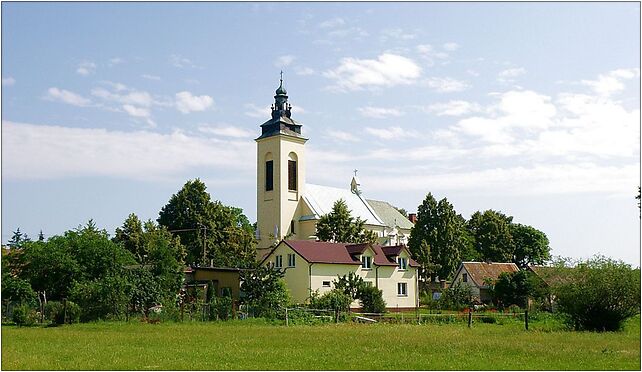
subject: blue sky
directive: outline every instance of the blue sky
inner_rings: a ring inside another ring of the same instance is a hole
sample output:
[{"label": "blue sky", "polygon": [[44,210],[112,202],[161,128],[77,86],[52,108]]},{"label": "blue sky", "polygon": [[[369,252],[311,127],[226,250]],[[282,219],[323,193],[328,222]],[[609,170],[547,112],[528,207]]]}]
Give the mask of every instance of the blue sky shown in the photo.
[{"label": "blue sky", "polygon": [[476,210],[497,209],[548,234],[553,254],[578,258],[600,253],[640,265],[640,218],[634,198],[640,181],[640,11],[638,3],[78,3],[2,3],[2,242],[18,227],[35,237],[41,229],[47,237],[75,227],[91,218],[112,233],[132,211],[144,219],[157,219],[158,211],[187,180],[200,176],[214,199],[243,208],[252,222],[256,214],[255,142],[260,124],[267,120],[281,68],[293,107],[293,118],[301,122],[307,138],[308,182],[347,188],[354,168],[358,169],[365,195],[414,211],[429,191],[438,198],[447,197],[466,219]]}]

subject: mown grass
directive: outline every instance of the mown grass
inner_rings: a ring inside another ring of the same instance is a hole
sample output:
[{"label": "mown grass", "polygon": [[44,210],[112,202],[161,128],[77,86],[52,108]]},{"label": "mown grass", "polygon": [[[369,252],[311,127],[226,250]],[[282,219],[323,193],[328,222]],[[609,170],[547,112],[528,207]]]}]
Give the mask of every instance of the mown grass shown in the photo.
[{"label": "mown grass", "polygon": [[538,330],[536,324],[527,332],[521,323],[487,324],[477,323],[470,329],[463,323],[447,324],[331,324],[311,326],[284,326],[268,324],[255,320],[203,323],[196,322],[151,324],[133,322],[82,324],[53,328],[18,328],[11,326],[2,326],[2,370],[9,370],[216,370],[464,370],[640,370],[640,316],[628,321],[625,331],[614,333],[602,333]]}]

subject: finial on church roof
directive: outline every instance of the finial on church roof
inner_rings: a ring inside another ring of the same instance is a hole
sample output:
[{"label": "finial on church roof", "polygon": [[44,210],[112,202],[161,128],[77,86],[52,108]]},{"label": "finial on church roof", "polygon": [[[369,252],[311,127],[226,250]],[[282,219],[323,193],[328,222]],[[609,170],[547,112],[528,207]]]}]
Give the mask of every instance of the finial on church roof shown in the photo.
[{"label": "finial on church roof", "polygon": [[283,72],[281,69],[280,76],[280,86],[277,88],[276,93],[278,95],[287,95],[287,92],[283,86]]}]

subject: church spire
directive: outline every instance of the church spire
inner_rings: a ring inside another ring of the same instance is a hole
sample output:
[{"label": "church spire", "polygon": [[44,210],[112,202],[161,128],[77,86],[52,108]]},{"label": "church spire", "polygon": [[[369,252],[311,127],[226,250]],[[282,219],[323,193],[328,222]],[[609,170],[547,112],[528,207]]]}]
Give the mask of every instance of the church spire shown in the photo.
[{"label": "church spire", "polygon": [[280,84],[276,91],[275,99],[275,103],[272,108],[272,117],[276,118],[284,116],[290,118],[291,116],[291,105],[287,103],[288,97],[287,92],[283,85],[283,70],[280,73]]}]

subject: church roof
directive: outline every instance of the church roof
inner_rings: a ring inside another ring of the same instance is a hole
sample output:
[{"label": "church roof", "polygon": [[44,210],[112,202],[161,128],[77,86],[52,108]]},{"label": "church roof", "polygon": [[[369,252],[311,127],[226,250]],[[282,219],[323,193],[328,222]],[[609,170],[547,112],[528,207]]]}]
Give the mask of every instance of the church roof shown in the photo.
[{"label": "church roof", "polygon": [[394,227],[398,227],[404,229],[412,229],[414,225],[409,221],[407,217],[403,216],[399,211],[390,204],[388,202],[375,200],[367,199],[367,202],[387,226]]},{"label": "church roof", "polygon": [[342,198],[346,203],[348,208],[351,212],[351,216],[355,218],[359,218],[369,225],[380,226],[386,225],[377,214],[372,207],[367,204],[365,200],[358,195],[351,192],[350,190],[346,189],[310,184],[306,184],[303,198],[315,215],[316,219],[331,212],[335,202]]}]

